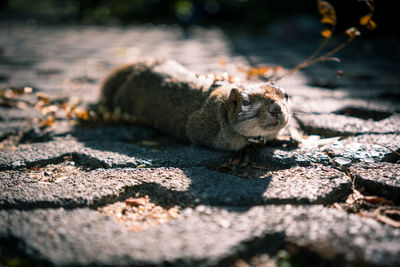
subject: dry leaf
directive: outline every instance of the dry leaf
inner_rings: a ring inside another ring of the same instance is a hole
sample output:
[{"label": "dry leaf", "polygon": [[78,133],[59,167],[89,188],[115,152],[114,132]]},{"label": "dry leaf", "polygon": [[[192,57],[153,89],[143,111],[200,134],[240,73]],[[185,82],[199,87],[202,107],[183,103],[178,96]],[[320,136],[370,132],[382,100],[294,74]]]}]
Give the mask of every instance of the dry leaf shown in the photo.
[{"label": "dry leaf", "polygon": [[[247,79],[249,80],[255,77],[270,78],[274,76],[278,76],[283,74],[285,72],[283,67],[281,66],[268,66],[252,67],[248,69],[247,68],[238,66],[237,69],[242,72],[246,73]],[[236,77],[233,77],[232,81],[235,82]]]},{"label": "dry leaf", "polygon": [[393,202],[386,199],[382,197],[374,196],[365,196],[364,198],[364,202],[365,201],[372,204],[381,204],[394,205],[394,203]]},{"label": "dry leaf", "polygon": [[86,121],[89,120],[90,116],[89,117],[89,112],[87,110],[81,109],[77,109],[75,112],[76,118],[80,120]]},{"label": "dry leaf", "polygon": [[336,25],[336,15],[335,10],[331,4],[329,2],[325,1],[318,1],[317,6],[319,12],[322,16],[323,17],[321,21],[323,20],[327,21],[327,24],[329,24],[333,26]]},{"label": "dry leaf", "polygon": [[42,92],[37,92],[39,93],[36,93],[37,98],[41,101],[42,101],[46,104],[48,104],[46,105],[50,104],[50,99],[48,95]]},{"label": "dry leaf", "polygon": [[336,24],[336,22],[335,18],[334,18],[330,16],[326,16],[322,18],[321,18],[320,22],[323,24],[327,24],[332,25],[332,26]]},{"label": "dry leaf", "polygon": [[370,13],[366,15],[362,17],[361,17],[359,21],[360,25],[366,26],[368,30],[373,30],[375,29],[377,25],[376,24],[372,19],[372,17],[373,13]]},{"label": "dry leaf", "polygon": [[352,38],[353,38],[360,35],[361,34],[358,29],[359,28],[353,27],[350,28],[345,31],[346,35],[347,35]]},{"label": "dry leaf", "polygon": [[168,210],[169,217],[170,216],[173,218],[177,218],[179,215],[179,210],[175,207],[173,207],[169,209]]},{"label": "dry leaf", "polygon": [[362,17],[361,17],[359,21],[360,25],[366,26],[371,19],[372,17],[372,13],[370,13],[366,15]]},{"label": "dry leaf", "polygon": [[367,28],[370,30],[374,30],[375,29],[377,25],[376,24],[373,20],[370,20],[367,25]]},{"label": "dry leaf", "polygon": [[138,206],[142,205],[142,206],[146,204],[146,198],[142,197],[140,198],[129,198],[125,200],[125,204],[129,206]]},{"label": "dry leaf", "polygon": [[325,29],[321,31],[321,35],[326,38],[328,39],[331,38],[332,34],[332,31],[329,29]]},{"label": "dry leaf", "polygon": [[55,120],[55,116],[53,115],[49,116],[48,118],[44,118],[40,120],[40,125],[42,128],[49,127],[53,125]]}]

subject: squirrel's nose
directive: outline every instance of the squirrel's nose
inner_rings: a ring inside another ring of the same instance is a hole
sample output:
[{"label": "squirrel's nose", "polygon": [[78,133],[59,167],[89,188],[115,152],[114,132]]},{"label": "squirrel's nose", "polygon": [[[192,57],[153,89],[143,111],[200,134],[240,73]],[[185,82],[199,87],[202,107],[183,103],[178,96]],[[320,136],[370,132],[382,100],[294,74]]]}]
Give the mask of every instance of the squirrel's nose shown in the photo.
[{"label": "squirrel's nose", "polygon": [[277,115],[282,114],[282,110],[280,105],[275,103],[270,107],[270,108],[269,112],[273,115]]}]

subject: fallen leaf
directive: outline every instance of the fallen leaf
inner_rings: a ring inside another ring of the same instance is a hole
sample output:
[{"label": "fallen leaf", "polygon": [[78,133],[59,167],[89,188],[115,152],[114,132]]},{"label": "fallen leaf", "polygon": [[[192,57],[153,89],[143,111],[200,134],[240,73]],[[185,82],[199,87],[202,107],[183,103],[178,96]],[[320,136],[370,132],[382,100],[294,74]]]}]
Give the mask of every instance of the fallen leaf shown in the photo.
[{"label": "fallen leaf", "polygon": [[145,164],[141,164],[137,166],[135,167],[137,168],[144,168],[147,166]]},{"label": "fallen leaf", "polygon": [[46,118],[41,119],[40,121],[40,125],[42,128],[49,127],[53,125],[55,120],[55,116],[53,115],[50,116]]},{"label": "fallen leaf", "polygon": [[381,204],[394,205],[394,203],[393,202],[386,199],[382,197],[374,196],[366,196],[362,199],[365,201],[371,204]]},{"label": "fallen leaf", "polygon": [[[279,76],[284,74],[285,72],[284,68],[281,66],[264,66],[245,68],[247,67],[238,66],[237,69],[242,72],[246,73],[246,78],[249,80],[256,77],[268,79],[275,76]],[[231,82],[235,82],[236,77],[234,77],[229,79],[233,81]]]},{"label": "fallen leaf", "polygon": [[46,105],[50,104],[50,99],[48,95],[42,92],[37,92],[39,93],[36,93],[37,98],[41,101],[42,101],[46,104],[48,104]]},{"label": "fallen leaf", "polygon": [[129,198],[125,200],[125,204],[129,206],[138,206],[142,205],[142,206],[146,204],[146,198],[142,197],[140,198]]},{"label": "fallen leaf", "polygon": [[173,207],[169,209],[168,210],[169,217],[170,216],[173,218],[177,218],[179,215],[179,210],[175,207]]},{"label": "fallen leaf", "polygon": [[75,109],[75,114],[77,119],[85,121],[89,120],[90,117],[89,114],[88,110],[82,109],[77,109],[76,111]]}]

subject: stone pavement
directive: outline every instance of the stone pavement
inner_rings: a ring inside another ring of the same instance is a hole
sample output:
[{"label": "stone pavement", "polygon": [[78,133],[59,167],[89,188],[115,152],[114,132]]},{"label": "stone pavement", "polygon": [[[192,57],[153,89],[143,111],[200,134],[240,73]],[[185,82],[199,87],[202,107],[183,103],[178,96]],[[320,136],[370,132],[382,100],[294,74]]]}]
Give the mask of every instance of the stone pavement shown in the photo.
[{"label": "stone pavement", "polygon": [[[40,127],[43,109],[32,107],[38,91],[54,102],[75,101],[80,105],[95,103],[98,96],[98,83],[113,66],[146,55],[171,58],[198,72],[229,72],[244,76],[236,67],[248,67],[250,62],[291,67],[309,56],[318,44],[313,41],[284,41],[271,37],[253,37],[240,34],[228,34],[216,28],[193,28],[186,37],[178,27],[145,25],[133,27],[43,26],[15,24],[0,24],[0,84],[3,102],[0,108],[0,265],[87,265],[280,266],[285,264],[305,266],[400,266],[399,204],[400,200],[400,108],[399,47],[390,40],[360,40],[340,53],[343,63],[322,63],[279,82],[289,92],[293,115],[290,126],[282,134],[298,138],[300,145],[284,138],[261,149],[257,162],[237,162],[233,154],[182,143],[144,127],[118,124],[82,125],[68,118],[62,109],[56,110],[55,121]],[[27,93],[8,98],[6,88],[25,88]],[[338,68],[345,72],[341,80],[335,77]]]}]

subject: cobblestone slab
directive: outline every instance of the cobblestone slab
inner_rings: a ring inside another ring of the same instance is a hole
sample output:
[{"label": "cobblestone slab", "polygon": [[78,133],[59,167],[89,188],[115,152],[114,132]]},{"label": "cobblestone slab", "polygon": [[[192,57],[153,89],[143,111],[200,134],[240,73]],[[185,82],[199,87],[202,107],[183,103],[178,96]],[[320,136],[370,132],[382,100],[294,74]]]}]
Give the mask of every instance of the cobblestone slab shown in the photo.
[{"label": "cobblestone slab", "polygon": [[[351,93],[342,91],[326,92],[326,89],[318,88],[308,88],[302,92],[298,92],[296,91],[291,94],[291,105],[293,112],[305,113],[326,114],[332,113],[353,116],[357,116],[373,119],[378,119],[381,117],[387,117],[396,112],[400,112],[397,102],[382,101],[380,98],[376,99],[377,92],[371,94],[367,100],[363,97],[356,98]],[[385,90],[381,90],[381,94],[385,92]],[[353,114],[350,112],[354,110]]]},{"label": "cobblestone slab", "polygon": [[321,163],[329,166],[331,159],[324,151],[320,151],[316,149],[306,148],[293,149],[289,149],[275,148],[266,147],[261,149],[260,154],[260,162],[262,162],[264,166],[267,166],[272,169],[281,168],[289,168],[293,166],[309,166],[313,163]]},{"label": "cobblestone slab", "polygon": [[313,163],[320,163],[326,165],[332,165],[338,167],[348,167],[353,164],[360,162],[379,162],[383,161],[395,163],[399,160],[399,156],[393,151],[400,150],[400,137],[396,134],[366,134],[357,136],[340,138],[320,138],[320,135],[310,137],[302,141],[303,143],[300,148],[264,147],[260,153],[260,160],[264,165],[273,169],[273,165],[279,168],[288,168],[292,166],[308,166]]},{"label": "cobblestone slab", "polygon": [[370,194],[374,194],[385,197],[394,201],[400,204],[400,164],[396,164],[383,162],[384,163],[367,163],[357,164],[351,167],[349,170],[354,179],[355,186],[359,188],[363,188]]},{"label": "cobblestone slab", "polygon": [[305,168],[301,167],[271,172],[266,172],[257,179],[245,179],[201,168],[178,169],[174,168],[140,169],[118,169],[106,170],[102,169],[86,172],[80,169],[71,174],[71,169],[77,167],[69,167],[58,170],[56,165],[51,169],[46,168],[17,171],[3,171],[0,183],[0,207],[7,208],[31,209],[41,207],[64,207],[68,208],[88,206],[97,206],[134,196],[135,192],[145,192],[151,197],[155,195],[166,202],[174,203],[178,205],[194,205],[200,203],[204,203],[208,205],[235,205],[240,206],[266,204],[283,204],[287,203],[308,204],[332,203],[339,200],[350,192],[351,184],[350,178],[344,174],[329,167],[319,166]]},{"label": "cobblestone slab", "polygon": [[[392,162],[396,162],[396,154],[393,152],[400,149],[400,136],[391,134],[387,135],[373,135],[362,135],[354,137],[350,137],[343,140],[334,142],[332,145],[321,146],[318,150],[327,153],[332,159],[332,163],[339,166],[349,167],[352,164],[359,162],[379,162],[383,161]],[[340,162],[334,162],[338,160]]]},{"label": "cobblestone slab", "polygon": [[398,242],[400,231],[380,224],[375,221],[320,206],[306,207],[287,206],[254,207],[248,210],[237,209],[211,208],[204,206],[185,209],[179,218],[150,231],[144,232],[129,232],[122,225],[110,218],[88,209],[78,209],[67,211],[63,209],[23,211],[0,211],[0,238],[7,241],[18,240],[21,247],[37,261],[49,262],[58,266],[73,265],[122,265],[177,264],[185,266],[227,264],[233,261],[236,255],[243,253],[243,245],[250,246],[257,250],[275,251],[288,245],[296,246],[300,252],[304,250],[317,252],[321,258],[330,262],[335,261],[341,264],[348,262],[360,265],[368,263],[377,266],[395,266],[399,264],[400,246]]},{"label": "cobblestone slab", "polygon": [[148,167],[151,166],[191,166],[206,165],[211,162],[214,163],[220,162],[224,153],[211,150],[191,145],[165,151],[153,152],[141,147],[126,143],[116,141],[112,142],[105,141],[101,143],[94,141],[84,143],[73,140],[67,138],[62,140],[58,139],[50,142],[29,144],[20,145],[16,151],[4,151],[0,152],[0,169],[13,169],[45,164],[58,161],[64,157],[72,155],[77,161],[89,168],[135,167],[143,165]]},{"label": "cobblestone slab", "polygon": [[386,119],[379,121],[370,120],[365,120],[348,116],[332,114],[295,114],[295,117],[304,131],[309,134],[318,134],[326,137],[339,136],[345,136],[370,133],[373,134],[375,133],[384,134],[400,134],[400,116],[397,114],[393,115]]}]

